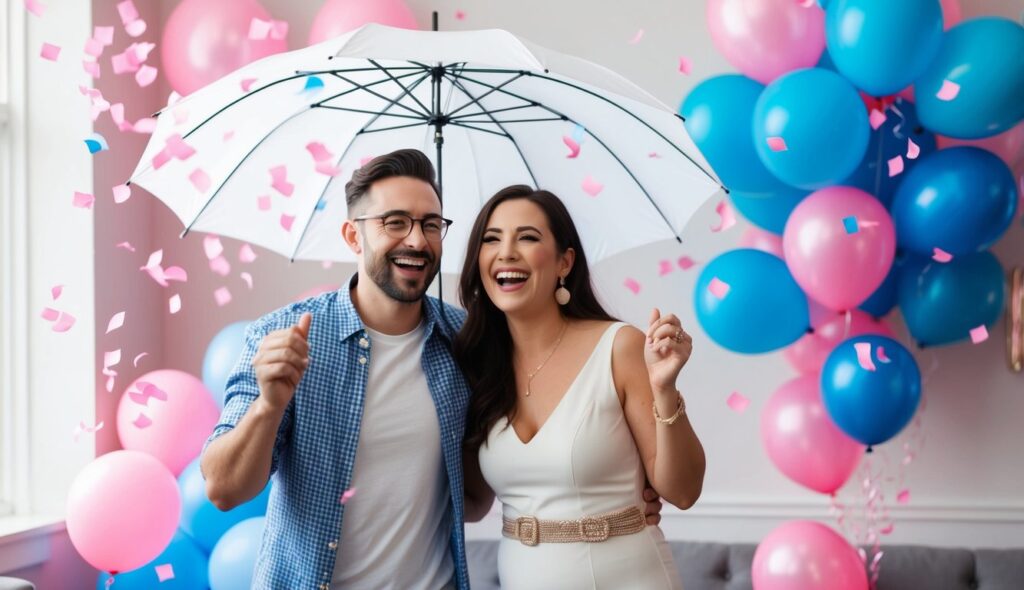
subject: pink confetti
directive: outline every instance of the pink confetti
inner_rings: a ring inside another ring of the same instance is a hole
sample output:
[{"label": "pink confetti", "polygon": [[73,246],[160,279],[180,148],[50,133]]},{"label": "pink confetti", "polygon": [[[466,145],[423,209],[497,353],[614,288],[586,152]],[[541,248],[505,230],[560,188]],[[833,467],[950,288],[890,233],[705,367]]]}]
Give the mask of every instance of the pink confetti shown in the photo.
[{"label": "pink confetti", "polygon": [[108,322],[108,325],[106,331],[107,334],[122,327],[124,323],[126,314],[124,310],[113,315]]},{"label": "pink confetti", "polygon": [[260,196],[257,201],[257,205],[259,210],[263,211],[267,211],[271,209],[272,203],[270,196]]},{"label": "pink confetti", "polygon": [[234,137],[235,133],[234,131],[227,131],[229,132],[225,132],[222,138],[223,143],[224,142],[228,142]]},{"label": "pink confetti", "polygon": [[36,0],[25,0],[24,4],[27,11],[34,15],[38,17],[43,17],[46,8],[47,7]]},{"label": "pink confetti", "polygon": [[139,13],[132,0],[125,0],[117,4],[117,9],[120,17],[123,24],[127,24],[139,18]]},{"label": "pink confetti", "polygon": [[986,325],[981,325],[977,327],[970,330],[970,336],[973,344],[979,344],[984,341],[988,339],[989,335]]},{"label": "pink confetti", "polygon": [[655,159],[659,159],[662,157],[656,152],[650,152],[648,155],[649,158]]},{"label": "pink confetti", "polygon": [[183,282],[187,281],[187,275],[184,269],[178,266],[173,266],[166,269],[164,273],[166,280]]},{"label": "pink confetti", "polygon": [[876,371],[876,368],[872,359],[871,352],[871,344],[868,342],[859,342],[854,344],[857,355],[859,365],[865,370],[870,371]]},{"label": "pink confetti", "polygon": [[224,248],[219,236],[208,235],[203,238],[203,244],[204,252],[208,260],[212,260],[222,255]]},{"label": "pink confetti", "polygon": [[227,304],[231,302],[232,298],[230,291],[227,287],[219,287],[214,293],[214,297],[217,305],[222,307]]},{"label": "pink confetti", "polygon": [[949,80],[944,80],[942,86],[935,96],[940,100],[945,101],[953,101],[959,93],[960,89],[960,85]]},{"label": "pink confetti", "polygon": [[456,20],[463,20],[467,17],[466,16],[465,12],[461,10],[457,10],[454,14]]},{"label": "pink confetti", "polygon": [[881,111],[877,109],[871,109],[869,120],[872,129],[875,130],[879,129],[887,120],[887,116]]},{"label": "pink confetti", "polygon": [[664,276],[672,272],[673,268],[672,262],[668,260],[661,260],[659,263],[659,276]]},{"label": "pink confetti", "polygon": [[727,201],[723,200],[716,207],[716,213],[718,213],[720,217],[720,221],[718,225],[711,228],[711,231],[717,233],[724,231],[734,226],[737,222],[734,210],[732,207]]},{"label": "pink confetti", "polygon": [[180,311],[182,306],[181,299],[179,294],[176,294],[170,297],[168,302],[169,306],[169,310],[170,314],[175,314]]},{"label": "pink confetti", "polygon": [[341,167],[332,165],[329,161],[321,161],[316,163],[315,170],[318,173],[333,177],[337,176],[341,174]]},{"label": "pink confetti", "polygon": [[183,107],[179,107],[173,110],[173,114],[175,121],[175,125],[181,125],[188,121],[189,115],[189,110]]},{"label": "pink confetti", "polygon": [[678,259],[677,263],[679,267],[683,270],[688,270],[697,264],[688,256],[683,256]]},{"label": "pink confetti", "polygon": [[208,174],[202,168],[198,168],[190,174],[189,179],[195,188],[199,191],[203,193],[207,192],[211,185],[211,180]]},{"label": "pink confetti", "polygon": [[134,246],[128,241],[124,241],[119,243],[115,245],[115,247],[127,250],[131,252],[135,252],[136,250]]},{"label": "pink confetti", "polygon": [[256,254],[250,245],[246,243],[242,245],[239,251],[238,259],[242,263],[250,263],[256,260],[257,256]]},{"label": "pink confetti", "polygon": [[888,174],[890,178],[896,176],[900,174],[904,171],[904,163],[903,159],[901,155],[898,155],[888,160]]},{"label": "pink confetti", "polygon": [[123,184],[112,187],[112,192],[115,204],[122,204],[131,198],[131,190],[129,185]]},{"label": "pink confetti", "polygon": [[257,80],[256,78],[247,78],[240,81],[240,86],[244,92],[249,92],[252,86]]},{"label": "pink confetti", "polygon": [[374,156],[365,156],[360,159],[360,167],[362,167],[372,160],[373,160]]},{"label": "pink confetti", "polygon": [[228,260],[223,256],[219,256],[209,261],[210,270],[221,276],[227,276],[231,270],[231,266]]},{"label": "pink confetti", "polygon": [[900,504],[905,504],[909,503],[910,499],[910,493],[909,489],[902,489],[897,495],[897,502]]},{"label": "pink confetti", "polygon": [[152,420],[145,415],[141,413],[132,424],[137,428],[142,429],[149,428],[152,424]]},{"label": "pink confetti", "polygon": [[60,315],[60,311],[47,307],[41,312],[41,318],[49,322],[53,322],[57,320]]},{"label": "pink confetti", "polygon": [[726,402],[730,409],[738,413],[743,413],[748,407],[750,402],[748,398],[737,392],[732,392],[727,398]]},{"label": "pink confetti", "polygon": [[146,23],[143,19],[138,19],[125,25],[125,30],[130,37],[136,38],[142,35],[146,31],[147,27]]},{"label": "pink confetti", "polygon": [[157,77],[158,71],[156,68],[148,65],[142,65],[141,67],[135,75],[135,79],[139,87],[146,87],[153,83]]},{"label": "pink confetti", "polygon": [[132,402],[139,405],[148,407],[148,403],[151,398],[164,402],[168,401],[168,393],[157,386],[151,383],[139,381],[135,385],[138,391],[129,390],[127,394]]},{"label": "pink confetti", "polygon": [[953,255],[937,247],[934,247],[932,259],[940,263],[948,263],[953,259]]},{"label": "pink confetti", "polygon": [[582,183],[582,189],[588,194],[593,197],[595,197],[603,190],[604,186],[595,180],[591,176],[587,176]]},{"label": "pink confetti", "polygon": [[75,317],[70,314],[65,312],[61,312],[60,316],[52,327],[52,331],[60,333],[64,333],[68,331],[72,328],[76,321]]},{"label": "pink confetti", "polygon": [[884,364],[890,364],[892,361],[886,354],[884,346],[878,346],[876,350],[876,355],[879,361]]},{"label": "pink confetti", "polygon": [[166,149],[168,154],[178,160],[186,160],[193,156],[197,151],[184,141],[180,134],[173,134],[166,139]]},{"label": "pink confetti", "polygon": [[882,535],[891,535],[894,530],[894,523],[890,523],[878,531]]},{"label": "pink confetti", "polygon": [[107,370],[119,364],[121,360],[121,351],[122,350],[118,349],[114,351],[105,351],[104,356],[104,369]]},{"label": "pink confetti", "polygon": [[57,300],[62,294],[63,289],[63,285],[56,285],[51,288],[51,296],[53,300]]},{"label": "pink confetti", "polygon": [[178,281],[182,282],[187,281],[187,275],[183,268],[175,266],[171,267],[165,270],[161,265],[162,258],[163,254],[162,250],[157,250],[150,255],[146,265],[139,269],[145,271],[161,286],[168,287],[168,281]]},{"label": "pink confetti", "polygon": [[86,41],[84,48],[84,53],[95,58],[101,56],[105,48],[102,42],[94,38],[91,38]]},{"label": "pink confetti", "polygon": [[150,353],[146,352],[143,352],[139,354],[133,359],[133,365],[134,367],[138,367],[139,362],[142,358],[146,357]]},{"label": "pink confetti", "polygon": [[345,504],[354,496],[356,492],[356,488],[352,488],[345,491],[341,496],[339,500],[340,504]]},{"label": "pink confetti", "polygon": [[306,149],[313,158],[315,162],[318,162],[328,160],[333,160],[333,155],[321,142],[311,142],[306,145]]},{"label": "pink confetti", "polygon": [[272,25],[272,21],[265,21],[254,16],[251,21],[248,36],[249,40],[266,40],[269,36]]},{"label": "pink confetti", "polygon": [[83,60],[83,68],[85,72],[89,74],[93,78],[100,78],[101,74],[100,68],[98,63],[91,61]]},{"label": "pink confetti", "polygon": [[782,137],[768,137],[767,142],[770,149],[775,152],[788,151],[788,147],[785,141]]},{"label": "pink confetti", "polygon": [[77,442],[82,434],[92,434],[102,429],[104,425],[103,421],[98,422],[95,426],[87,426],[84,421],[80,421],[79,425],[76,426],[73,432],[73,438],[74,442]]},{"label": "pink confetti", "polygon": [[76,191],[75,190],[73,198],[73,206],[77,208],[91,209],[94,203],[95,199],[93,195]]},{"label": "pink confetti", "polygon": [[93,39],[98,41],[105,46],[110,46],[113,44],[114,32],[114,26],[96,26],[94,29]]},{"label": "pink confetti", "polygon": [[55,62],[58,60],[61,50],[59,46],[44,42],[39,55],[44,59]]},{"label": "pink confetti", "polygon": [[634,294],[639,294],[641,289],[641,285],[635,280],[631,278],[627,278],[624,282],[624,286]]},{"label": "pink confetti", "polygon": [[692,64],[690,59],[686,57],[682,56],[679,59],[678,71],[685,75],[689,75],[692,70]]},{"label": "pink confetti", "polygon": [[271,186],[281,194],[289,198],[294,193],[294,185],[287,181],[287,167],[283,165],[273,167],[269,170],[272,180]]},{"label": "pink confetti", "polygon": [[709,284],[708,288],[712,295],[719,299],[724,299],[730,290],[731,289],[730,285],[721,280],[717,277],[713,277]]},{"label": "pink confetti", "polygon": [[174,579],[175,576],[172,564],[164,564],[155,566],[155,570],[157,574],[159,582],[163,582]]},{"label": "pink confetti", "polygon": [[638,44],[643,38],[645,34],[644,28],[643,30],[642,28],[637,30],[633,37],[629,40],[629,44],[634,45]]},{"label": "pink confetti", "polygon": [[920,155],[921,150],[919,146],[911,139],[913,138],[908,138],[907,158],[911,160],[917,159]]},{"label": "pink confetti", "polygon": [[295,216],[292,215],[282,214],[280,218],[280,225],[285,231],[290,232],[295,219]]},{"label": "pink confetti", "polygon": [[240,272],[240,276],[245,283],[246,283],[249,290],[253,290],[253,279],[251,274],[247,272]]},{"label": "pink confetti", "polygon": [[580,152],[580,146],[578,142],[567,136],[562,136],[563,143],[569,148],[570,152],[565,158],[572,159],[577,158]]}]

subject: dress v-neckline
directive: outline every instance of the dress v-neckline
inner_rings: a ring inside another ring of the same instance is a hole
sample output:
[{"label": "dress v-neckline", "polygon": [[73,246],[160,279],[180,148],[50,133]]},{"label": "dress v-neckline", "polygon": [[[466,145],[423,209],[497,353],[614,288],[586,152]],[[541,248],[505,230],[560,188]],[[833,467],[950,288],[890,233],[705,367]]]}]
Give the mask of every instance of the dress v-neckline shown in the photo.
[{"label": "dress v-neckline", "polygon": [[548,415],[531,438],[527,441],[523,441],[513,423],[506,418],[507,425],[512,431],[513,436],[520,445],[527,446],[540,435],[546,425],[555,415],[564,404],[565,399],[570,395],[575,388],[581,377],[595,357],[609,331],[620,323],[616,322],[609,326],[602,334],[593,348],[585,363],[578,372],[559,400],[554,408]]}]

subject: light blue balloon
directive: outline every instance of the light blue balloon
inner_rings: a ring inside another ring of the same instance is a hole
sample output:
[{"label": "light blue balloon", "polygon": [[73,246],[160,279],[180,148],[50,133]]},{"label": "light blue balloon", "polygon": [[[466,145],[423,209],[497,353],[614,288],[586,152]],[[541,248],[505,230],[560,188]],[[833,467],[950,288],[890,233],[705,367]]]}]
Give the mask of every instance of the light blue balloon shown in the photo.
[{"label": "light blue balloon", "polygon": [[207,552],[212,551],[222,536],[234,525],[244,520],[266,514],[271,487],[269,482],[260,494],[251,500],[226,512],[220,510],[210,502],[206,494],[205,481],[202,476],[198,457],[184,469],[177,479],[182,499],[182,509],[180,521],[180,528],[187,533]]},{"label": "light blue balloon", "polygon": [[249,590],[252,586],[252,580],[258,551],[261,544],[265,523],[265,517],[257,517],[242,521],[227,531],[214,548],[209,560],[209,581],[211,590]]},{"label": "light blue balloon", "polygon": [[[754,249],[738,249],[722,253],[705,266],[697,282],[695,293],[696,313],[701,326],[716,343],[735,352],[751,354],[772,351],[794,342],[810,329],[809,312],[807,298],[790,274],[784,261],[771,254]],[[709,288],[714,278],[729,285],[727,293],[721,299]]]},{"label": "light blue balloon", "polygon": [[[205,590],[209,588],[208,579],[208,557],[189,536],[179,530],[175,534],[167,548],[155,559],[143,567],[116,575],[112,588],[118,590]],[[161,582],[155,567],[166,564],[172,567],[174,578]],[[103,572],[98,577],[95,590],[108,590],[107,582],[110,577],[109,573]]]},{"label": "light blue balloon", "polygon": [[[1010,20],[996,17],[986,17],[965,21],[946,32],[941,48],[935,58],[915,83],[915,97],[919,115],[924,125],[936,133],[957,138],[972,139],[995,135],[1011,128],[1024,117],[1024,27]],[[939,99],[938,94],[946,80],[959,85],[959,90],[951,100]]]},{"label": "light blue balloon", "polygon": [[898,93],[922,74],[939,51],[943,32],[943,17],[940,3],[936,0],[831,0],[826,11],[825,30],[828,51],[839,72],[859,88],[875,98]]},{"label": "light blue balloon", "polygon": [[[807,68],[785,74],[767,86],[755,105],[753,121],[754,144],[761,160],[772,173],[786,184],[810,190],[814,190],[838,183],[849,176],[863,159],[869,139],[869,124],[863,103],[852,85],[836,73],[818,68]],[[769,144],[769,138],[780,138],[785,141],[787,149],[775,152]]]},{"label": "light blue balloon", "polygon": [[226,384],[229,376],[245,347],[245,330],[251,322],[241,321],[227,325],[216,334],[208,346],[203,360],[202,371],[202,379],[204,384],[212,394],[219,407],[223,408]]},{"label": "light blue balloon", "polygon": [[980,326],[992,327],[1003,311],[1004,291],[1004,271],[995,256],[988,251],[955,258],[950,262],[943,264],[927,259],[919,259],[903,268],[899,281],[899,304],[902,315],[910,333],[920,346],[936,346],[967,340],[971,330]]},{"label": "light blue balloon", "polygon": [[1013,221],[1018,201],[1014,177],[1004,162],[990,152],[976,147],[958,146],[930,154],[908,173],[899,186],[891,210],[899,247],[930,257],[936,247],[956,256],[985,250],[1003,235]]},{"label": "light blue balloon", "polygon": [[680,107],[680,113],[684,118],[688,133],[726,187],[731,190],[749,193],[768,193],[781,187],[782,183],[772,175],[760,160],[754,147],[750,126],[755,103],[764,89],[763,85],[742,75],[722,75],[707,79],[692,90]]},{"label": "light blue balloon", "polygon": [[811,192],[793,187],[782,185],[780,189],[767,195],[754,195],[733,191],[729,195],[737,210],[749,221],[761,228],[778,235],[782,235],[789,216],[794,209]]},{"label": "light blue balloon", "polygon": [[[901,431],[912,418],[920,401],[921,389],[920,371],[914,358],[899,342],[884,336],[866,335],[851,338],[841,343],[829,354],[821,373],[821,390],[825,408],[835,424],[848,435],[866,445],[875,445],[885,442]],[[870,345],[870,359],[875,368],[873,372],[863,367],[858,358],[857,344]]]}]

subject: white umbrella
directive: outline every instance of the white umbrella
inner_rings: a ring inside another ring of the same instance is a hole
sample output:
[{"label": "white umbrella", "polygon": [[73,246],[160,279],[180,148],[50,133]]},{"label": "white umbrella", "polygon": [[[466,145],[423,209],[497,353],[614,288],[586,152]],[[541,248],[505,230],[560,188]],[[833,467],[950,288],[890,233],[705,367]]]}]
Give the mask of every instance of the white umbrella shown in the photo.
[{"label": "white umbrella", "polygon": [[469,228],[482,203],[501,187],[521,183],[552,191],[565,201],[581,232],[588,257],[593,261],[658,240],[677,239],[696,210],[722,187],[686,133],[680,116],[652,96],[606,68],[535,46],[503,30],[448,32],[413,31],[370,24],[337,39],[254,62],[167,107],[158,116],[155,132],[130,182],[146,189],[169,206],[187,228],[250,241],[294,259],[354,261],[338,232],[347,214],[343,185],[365,159],[400,148],[420,148],[433,158],[441,180],[444,213],[455,221],[445,241],[444,272],[457,272],[462,265]]}]

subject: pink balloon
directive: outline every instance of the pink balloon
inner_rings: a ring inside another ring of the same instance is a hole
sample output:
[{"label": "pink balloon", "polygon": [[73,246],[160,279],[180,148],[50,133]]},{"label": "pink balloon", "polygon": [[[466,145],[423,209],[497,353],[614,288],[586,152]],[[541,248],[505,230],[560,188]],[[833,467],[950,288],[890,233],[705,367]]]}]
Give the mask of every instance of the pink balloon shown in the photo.
[{"label": "pink balloon", "polygon": [[947,30],[960,23],[963,19],[961,6],[959,0],[940,0],[943,17],[944,30]]},{"label": "pink balloon", "polygon": [[317,296],[327,292],[339,290],[340,286],[339,284],[326,284],[313,287],[304,291],[295,297],[293,301],[296,302],[304,300],[308,298]]},{"label": "pink balloon", "polygon": [[164,71],[172,88],[180,94],[187,95],[239,68],[258,59],[287,50],[287,41],[269,37],[265,40],[253,40],[248,37],[252,19],[272,20],[268,12],[255,0],[183,0],[171,14],[164,28],[161,55]]},{"label": "pink balloon", "polygon": [[817,325],[812,321],[814,332],[806,334],[784,350],[784,357],[800,374],[816,374],[820,372],[828,356],[836,346],[844,340],[856,336],[868,334],[882,335],[892,337],[892,332],[885,323],[877,320],[858,308],[846,312],[850,314],[848,326],[846,313],[831,312],[825,321]]},{"label": "pink balloon", "polygon": [[1013,127],[999,134],[985,138],[969,140],[948,137],[936,134],[937,145],[941,149],[956,146],[974,146],[990,151],[1004,161],[1011,169],[1024,160],[1024,120]]},{"label": "pink balloon", "polygon": [[154,559],[168,546],[178,526],[181,510],[181,499],[176,479],[160,461],[140,451],[122,450],[108,453],[97,458],[83,468],[75,478],[68,493],[66,523],[69,536],[78,553],[96,569],[107,572],[126,572],[142,566]]},{"label": "pink balloon", "polygon": [[745,75],[766,85],[781,75],[799,68],[814,67],[818,62],[825,47],[824,12],[816,3],[806,7],[794,0],[708,0],[707,20],[713,42],[728,61]]},{"label": "pink balloon", "polygon": [[406,29],[419,29],[420,27],[410,8],[401,0],[327,0],[314,18],[310,32],[309,41],[311,45],[334,38],[371,22]]},{"label": "pink balloon", "polygon": [[212,395],[199,379],[185,372],[174,370],[157,370],[141,376],[128,387],[120,400],[117,413],[117,429],[123,448],[145,452],[157,458],[176,476],[199,455],[203,445],[218,423],[219,411]]},{"label": "pink balloon", "polygon": [[784,257],[781,237],[775,234],[754,226],[749,226],[740,237],[739,247],[760,250],[776,256],[782,260]]},{"label": "pink balloon", "polygon": [[883,282],[893,262],[896,242],[893,222],[886,208],[873,196],[857,188],[842,186],[833,186],[816,191],[799,203],[788,218],[783,235],[785,261],[795,280],[811,298],[831,309],[842,311],[855,308],[869,297]]},{"label": "pink balloon", "polygon": [[755,553],[752,566],[753,590],[866,590],[868,586],[866,570],[854,548],[832,529],[820,523],[811,521],[790,521],[778,527],[762,540]]},{"label": "pink balloon", "polygon": [[824,407],[820,391],[819,378],[816,374],[801,376],[782,385],[771,397],[761,412],[761,439],[768,456],[779,470],[793,481],[819,493],[832,494],[845,484],[856,468],[864,452],[864,447],[841,431],[833,422]]}]

